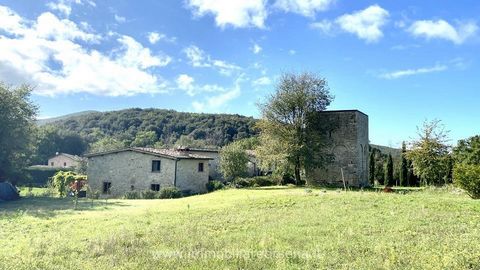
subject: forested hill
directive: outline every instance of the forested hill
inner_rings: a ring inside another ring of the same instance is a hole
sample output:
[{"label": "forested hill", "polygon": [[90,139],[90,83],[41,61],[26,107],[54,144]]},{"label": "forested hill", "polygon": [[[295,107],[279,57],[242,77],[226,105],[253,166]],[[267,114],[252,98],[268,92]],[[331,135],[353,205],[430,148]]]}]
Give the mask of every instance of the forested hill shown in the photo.
[{"label": "forested hill", "polygon": [[222,146],[234,140],[249,137],[256,134],[254,127],[255,119],[251,117],[247,117],[239,115],[219,114],[205,114],[178,112],[173,110],[157,109],[141,109],[136,108],[117,111],[103,112],[91,112],[63,117],[59,120],[48,123],[48,126],[52,126],[66,132],[72,132],[77,134],[86,139],[87,143],[92,143],[104,137],[112,137],[128,144],[134,141],[139,132],[154,131],[158,141],[168,145],[176,142],[182,135],[186,135],[190,138],[196,140],[203,140],[208,145]]}]

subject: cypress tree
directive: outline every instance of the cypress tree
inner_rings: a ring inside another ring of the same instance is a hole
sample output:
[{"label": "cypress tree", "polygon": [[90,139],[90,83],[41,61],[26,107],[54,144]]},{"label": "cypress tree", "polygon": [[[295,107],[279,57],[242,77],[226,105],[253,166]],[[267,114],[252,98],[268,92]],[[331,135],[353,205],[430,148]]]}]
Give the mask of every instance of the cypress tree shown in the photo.
[{"label": "cypress tree", "polygon": [[385,165],[385,186],[392,186],[394,185],[393,170],[393,160],[391,154],[389,154],[388,157],[387,161]]},{"label": "cypress tree", "polygon": [[406,149],[406,145],[404,141],[402,144],[402,147],[401,162],[400,173],[400,185],[403,186],[409,186],[408,171],[408,166],[407,161],[405,157]]},{"label": "cypress tree", "polygon": [[369,182],[373,187],[375,183],[375,155],[373,151],[370,153],[369,162]]}]

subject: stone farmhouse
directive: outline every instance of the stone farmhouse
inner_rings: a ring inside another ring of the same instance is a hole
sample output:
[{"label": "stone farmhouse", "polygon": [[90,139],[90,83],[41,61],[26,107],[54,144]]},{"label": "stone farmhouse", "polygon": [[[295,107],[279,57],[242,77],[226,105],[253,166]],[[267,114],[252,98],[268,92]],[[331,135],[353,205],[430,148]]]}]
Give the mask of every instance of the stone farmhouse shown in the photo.
[{"label": "stone farmhouse", "polygon": [[128,191],[136,191],[151,190],[158,191],[163,187],[171,186],[176,187],[185,193],[189,193],[193,194],[206,192],[206,184],[209,178],[209,161],[213,159],[210,157],[183,151],[165,149],[139,148],[135,147],[120,150],[97,153],[86,155],[88,162],[87,174],[89,183],[92,188],[100,191],[105,194],[111,194],[117,196],[123,195]]},{"label": "stone farmhouse", "polygon": [[345,181],[345,186],[353,186],[357,187],[368,186],[368,166],[369,142],[368,115],[356,110],[342,110],[340,111],[325,111],[321,112],[318,118],[317,126],[323,133],[321,136],[324,143],[321,154],[325,156],[330,156],[332,160],[324,166],[314,170],[306,172],[306,176],[312,184],[343,186]]},{"label": "stone farmhouse", "polygon": [[78,156],[65,153],[58,153],[57,151],[56,155],[48,159],[47,167],[58,168],[74,168],[79,166],[83,159],[83,158]]}]

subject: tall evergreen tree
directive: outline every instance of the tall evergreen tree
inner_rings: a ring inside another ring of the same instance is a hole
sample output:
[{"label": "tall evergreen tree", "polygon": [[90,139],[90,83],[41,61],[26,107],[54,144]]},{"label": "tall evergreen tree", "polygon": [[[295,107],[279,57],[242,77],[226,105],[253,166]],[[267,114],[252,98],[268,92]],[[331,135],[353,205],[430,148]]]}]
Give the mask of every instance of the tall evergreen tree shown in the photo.
[{"label": "tall evergreen tree", "polygon": [[400,173],[400,185],[403,186],[409,186],[408,171],[408,166],[407,161],[405,156],[406,150],[406,145],[404,141],[402,144],[402,147],[401,162]]},{"label": "tall evergreen tree", "polygon": [[369,161],[369,183],[373,186],[375,183],[375,154],[373,150],[370,154]]},{"label": "tall evergreen tree", "polygon": [[388,157],[387,161],[385,165],[385,185],[388,186],[392,186],[394,185],[393,170],[393,160],[391,154],[389,154]]}]

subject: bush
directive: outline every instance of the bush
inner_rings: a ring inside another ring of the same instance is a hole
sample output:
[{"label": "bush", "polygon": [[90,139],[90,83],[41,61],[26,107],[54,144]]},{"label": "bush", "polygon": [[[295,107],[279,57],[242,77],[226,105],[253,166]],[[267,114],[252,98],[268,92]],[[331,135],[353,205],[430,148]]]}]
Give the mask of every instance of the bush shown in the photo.
[{"label": "bush", "polygon": [[250,181],[251,181],[253,186],[257,185],[261,187],[268,186],[272,186],[277,185],[279,181],[275,179],[271,176],[257,176],[253,178],[252,177]]},{"label": "bush", "polygon": [[162,199],[167,199],[180,198],[182,197],[182,193],[178,188],[174,187],[164,187],[160,189],[159,194],[159,198]]},{"label": "bush", "polygon": [[211,191],[219,190],[224,188],[224,184],[220,181],[214,180],[215,181],[211,181],[207,182],[206,187],[208,192],[213,192]]},{"label": "bush", "polygon": [[460,164],[455,165],[453,174],[454,184],[459,187],[465,190],[472,198],[476,199],[480,199],[480,165]]},{"label": "bush", "polygon": [[129,191],[124,194],[124,199],[140,199],[141,197],[141,196],[138,192],[134,191]]},{"label": "bush", "polygon": [[146,190],[142,192],[141,191],[141,195],[142,199],[155,199],[157,196],[157,192],[155,191],[150,190]]},{"label": "bush", "polygon": [[234,183],[236,188],[257,187],[273,186],[278,184],[279,181],[271,176],[255,176],[257,177],[249,178],[239,178],[235,179]]}]

